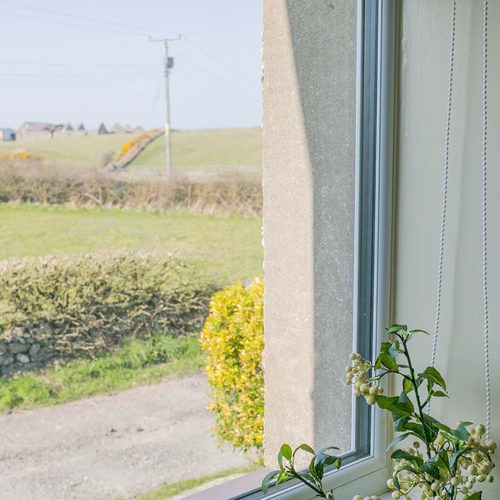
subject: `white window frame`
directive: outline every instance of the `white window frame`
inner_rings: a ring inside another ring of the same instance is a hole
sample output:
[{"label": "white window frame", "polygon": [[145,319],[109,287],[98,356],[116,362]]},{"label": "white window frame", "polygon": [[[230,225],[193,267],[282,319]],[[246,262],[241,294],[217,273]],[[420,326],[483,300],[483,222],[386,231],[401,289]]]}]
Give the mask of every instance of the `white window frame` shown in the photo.
[{"label": "white window frame", "polygon": [[[357,21],[356,178],[354,268],[354,332],[362,334],[355,334],[353,349],[367,356],[373,357],[385,335],[391,316],[390,292],[392,260],[392,221],[394,128],[397,7],[397,0],[357,0]],[[369,495],[385,493],[388,474],[387,446],[389,422],[385,413],[372,406],[369,410],[359,399],[352,404],[358,408],[352,422],[353,443],[358,443],[360,425],[359,412],[365,412],[364,425],[368,425],[369,445],[347,454],[346,464],[339,470],[331,471],[325,474],[324,485],[328,490],[334,488],[338,500],[350,499],[356,494]],[[233,485],[227,484],[212,497],[208,491],[206,498],[229,498],[233,500],[275,499],[289,500],[313,498],[313,492],[301,483],[291,481],[264,496],[259,488],[241,494],[246,479],[246,485],[259,481],[260,473],[253,473],[246,478],[237,479]],[[370,275],[367,282],[366,273],[368,268]],[[367,241],[367,226],[370,234]]]},{"label": "white window frame", "polygon": [[[367,296],[359,288],[366,285],[359,277],[363,274],[359,267],[359,262],[366,262],[361,253],[367,249],[362,245],[363,229],[360,223],[362,212],[366,217],[364,173],[372,171],[373,203],[372,207],[373,227],[372,254],[372,284],[368,292],[371,296],[370,341],[371,355],[377,352],[391,317],[390,291],[392,260],[392,219],[395,81],[397,8],[396,0],[357,0],[357,85],[356,156],[355,251],[355,291],[354,332],[366,331],[361,323],[365,313],[360,309],[362,298]],[[327,489],[334,488],[338,499],[348,499],[357,494],[379,494],[385,492],[388,474],[386,449],[388,441],[388,420],[386,414],[371,406],[370,417],[370,450],[367,456],[350,462],[337,471],[331,471],[325,475],[324,484]],[[311,491],[302,484],[298,483],[285,489],[266,495],[266,499],[296,500],[313,497]],[[356,439],[357,420],[353,417],[353,443]],[[363,339],[355,340],[354,348],[358,351]],[[253,495],[233,498],[259,498]]]}]

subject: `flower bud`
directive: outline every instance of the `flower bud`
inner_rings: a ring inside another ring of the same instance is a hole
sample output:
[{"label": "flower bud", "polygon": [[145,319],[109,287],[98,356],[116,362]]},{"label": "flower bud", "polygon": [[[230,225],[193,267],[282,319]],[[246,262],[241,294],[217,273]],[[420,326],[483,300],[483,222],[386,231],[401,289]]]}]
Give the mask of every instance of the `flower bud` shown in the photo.
[{"label": "flower bud", "polygon": [[481,424],[478,425],[474,428],[476,434],[480,436],[484,435],[486,431],[485,426]]}]

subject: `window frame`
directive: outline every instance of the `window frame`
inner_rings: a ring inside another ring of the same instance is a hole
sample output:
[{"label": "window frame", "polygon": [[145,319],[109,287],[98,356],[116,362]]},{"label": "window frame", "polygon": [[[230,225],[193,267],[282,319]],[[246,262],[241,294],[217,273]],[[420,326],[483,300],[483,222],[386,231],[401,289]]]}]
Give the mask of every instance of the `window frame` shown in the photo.
[{"label": "window frame", "polygon": [[[395,111],[396,38],[398,11],[396,0],[357,0],[356,153],[354,274],[353,349],[371,360],[385,334],[385,327],[389,324],[391,313],[390,291],[392,260],[392,215]],[[332,488],[342,497],[349,498],[356,494],[376,494],[386,491],[388,422],[386,416],[378,409],[368,405],[359,398],[353,398],[352,442],[355,450],[345,454],[343,468],[325,473],[324,484],[327,489]],[[291,481],[286,487],[269,493],[264,498],[293,500],[306,498],[309,491],[303,484]],[[252,500],[264,497],[261,490],[257,489],[231,497],[230,500]]]}]

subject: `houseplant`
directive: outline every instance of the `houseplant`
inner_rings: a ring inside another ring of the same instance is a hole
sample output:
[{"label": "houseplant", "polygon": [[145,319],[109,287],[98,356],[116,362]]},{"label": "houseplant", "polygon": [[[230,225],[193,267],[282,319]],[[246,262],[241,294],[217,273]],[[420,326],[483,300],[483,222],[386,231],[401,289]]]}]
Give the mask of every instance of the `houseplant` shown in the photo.
[{"label": "houseplant", "polygon": [[[466,421],[458,422],[454,428],[433,417],[429,412],[433,398],[449,398],[446,382],[437,369],[430,366],[419,372],[415,371],[409,345],[413,338],[427,332],[417,329],[409,330],[406,325],[393,325],[388,331],[389,339],[381,344],[380,351],[374,364],[355,353],[351,354],[351,362],[346,371],[346,382],[353,386],[354,394],[365,399],[369,405],[375,405],[391,414],[396,436],[387,449],[394,449],[391,455],[393,462],[393,475],[386,483],[394,499],[410,499],[410,494],[419,491],[421,500],[480,500],[483,494],[478,487],[482,482],[493,482],[492,470],[495,466],[491,457],[496,448],[496,443],[486,437],[485,426]],[[294,453],[290,456],[288,444],[278,454],[279,470],[266,476],[265,490],[273,480],[278,483],[297,476],[293,463]],[[318,497],[333,499],[333,491],[325,492],[322,483],[324,469],[320,468],[321,474],[314,477],[315,463],[322,458],[306,445],[301,445],[301,449],[313,454],[309,471],[302,472],[316,480],[313,489]],[[391,396],[384,396],[380,382],[390,374],[401,380],[401,393]],[[340,466],[340,458],[335,457],[336,461],[331,463]],[[403,446],[409,439],[411,444]]]}]

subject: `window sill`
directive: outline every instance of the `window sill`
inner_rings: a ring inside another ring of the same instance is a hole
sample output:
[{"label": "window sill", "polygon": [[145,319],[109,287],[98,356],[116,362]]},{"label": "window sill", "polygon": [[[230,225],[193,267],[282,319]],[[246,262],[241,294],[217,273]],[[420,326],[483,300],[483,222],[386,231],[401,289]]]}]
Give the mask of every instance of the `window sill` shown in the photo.
[{"label": "window sill", "polygon": [[[277,499],[282,500],[305,500],[311,498],[310,490],[300,484],[272,491],[265,496],[259,491],[262,480],[270,469],[262,469],[208,489],[194,493],[184,498],[191,500],[220,500],[224,499],[237,500]],[[379,493],[373,491],[373,484],[385,484],[387,472],[384,462],[371,457],[345,467],[331,474],[326,478],[324,483],[327,488],[335,488],[337,500],[351,500],[354,495],[359,494],[369,495]],[[390,496],[383,495],[382,500],[391,500]]]}]

